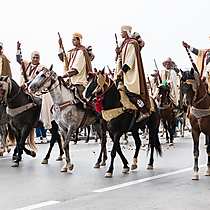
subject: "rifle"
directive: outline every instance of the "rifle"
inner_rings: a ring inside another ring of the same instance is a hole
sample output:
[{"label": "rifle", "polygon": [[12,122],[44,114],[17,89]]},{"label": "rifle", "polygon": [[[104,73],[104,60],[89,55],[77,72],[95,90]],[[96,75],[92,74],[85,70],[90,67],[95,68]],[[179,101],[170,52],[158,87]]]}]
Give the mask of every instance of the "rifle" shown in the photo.
[{"label": "rifle", "polygon": [[199,74],[200,74],[197,67],[192,58],[188,48],[186,46],[185,48],[186,50],[192,65],[195,71]]},{"label": "rifle", "polygon": [[151,91],[151,95],[153,96],[153,91],[149,77],[150,76],[147,77],[148,81],[149,87]]},{"label": "rifle", "polygon": [[155,66],[157,70],[159,81],[160,79],[160,83],[162,83],[162,81],[159,71],[155,58],[154,60]]},{"label": "rifle", "polygon": [[64,47],[62,40],[62,39],[59,32],[58,33],[59,38],[61,41],[61,45],[60,46],[63,52],[64,58],[64,67],[65,71],[68,71],[69,63],[66,53]]},{"label": "rifle", "polygon": [[25,64],[22,58],[21,46],[20,48],[21,44],[18,40],[17,44],[18,46],[18,50],[20,50],[21,60],[21,64],[22,72],[25,82],[28,82],[28,79],[26,73],[26,69]]},{"label": "rifle", "polygon": [[[115,40],[117,49],[119,49],[118,40],[116,32],[115,34]],[[116,52],[116,56],[115,61],[119,60],[118,59],[118,52]]]}]

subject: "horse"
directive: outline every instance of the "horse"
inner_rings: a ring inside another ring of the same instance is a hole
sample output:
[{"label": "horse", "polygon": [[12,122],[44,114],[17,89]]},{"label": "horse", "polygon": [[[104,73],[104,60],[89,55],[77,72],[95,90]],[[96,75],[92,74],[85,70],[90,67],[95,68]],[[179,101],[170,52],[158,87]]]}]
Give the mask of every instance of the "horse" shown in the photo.
[{"label": "horse", "polygon": [[[170,144],[168,145],[173,145],[174,136],[175,132],[176,124],[176,120],[175,111],[174,113],[175,106],[171,98],[170,97],[170,87],[167,83],[166,85],[160,85],[158,88],[158,96],[157,96],[159,103],[158,107],[160,114],[161,119],[163,124],[163,126],[166,132],[166,142]],[[169,131],[169,135],[168,137],[168,133]],[[169,138],[170,135],[170,140]]]},{"label": "horse", "polygon": [[160,156],[162,152],[161,147],[159,140],[158,134],[160,121],[160,117],[157,108],[153,100],[155,110],[151,112],[149,118],[143,120],[136,124],[136,119],[137,115],[135,110],[125,109],[122,104],[120,100],[121,99],[120,94],[113,80],[111,79],[105,74],[104,69],[97,73],[93,74],[83,94],[87,101],[91,101],[96,95],[101,98],[102,106],[102,113],[103,117],[107,122],[107,128],[110,136],[113,142],[113,146],[111,152],[111,162],[107,171],[105,174],[105,178],[110,178],[113,176],[114,166],[114,160],[116,156],[116,153],[118,153],[123,163],[123,173],[128,173],[130,169],[128,162],[121,150],[120,143],[120,138],[124,133],[131,132],[135,142],[136,147],[135,149],[135,153],[133,157],[133,162],[131,166],[131,170],[135,170],[137,167],[137,163],[138,155],[141,145],[141,141],[138,132],[139,128],[145,128],[145,125],[147,125],[149,132],[149,147],[151,150],[150,158],[148,166],[148,169],[153,169],[153,165],[154,159],[153,160],[154,147]]},{"label": "horse", "polygon": [[63,172],[71,172],[74,166],[71,162],[69,150],[69,144],[74,134],[79,128],[83,128],[88,126],[94,124],[97,132],[101,140],[101,150],[97,161],[94,167],[99,169],[102,164],[103,167],[106,163],[107,158],[106,139],[106,132],[105,123],[99,117],[96,112],[88,108],[85,109],[81,103],[76,102],[75,91],[68,87],[62,77],[57,76],[57,74],[53,71],[51,66],[49,69],[45,68],[37,75],[29,85],[29,89],[33,94],[45,90],[49,91],[51,95],[54,104],[53,109],[54,117],[58,125],[62,135],[64,142],[63,146],[66,160],[64,165],[60,171]]},{"label": "horse", "polygon": [[[9,123],[13,133],[14,133],[16,140],[16,147],[14,150],[13,157],[14,163],[11,167],[18,167],[19,163],[22,159],[23,150],[29,155],[33,157],[37,156],[35,152],[36,148],[34,140],[34,131],[33,127],[39,118],[41,107],[41,99],[33,97],[24,92],[22,88],[12,79],[7,76],[0,76],[0,102],[7,104],[7,112],[10,117]],[[25,144],[26,138],[28,141],[28,145],[30,149],[25,148]]]},{"label": "horse", "polygon": [[[200,73],[196,72],[193,68],[189,71],[182,72],[182,89],[184,96],[183,100],[184,104],[188,105],[188,118],[189,118],[192,129],[193,146],[194,162],[194,168],[192,178],[192,180],[199,180],[199,172],[198,174],[199,169],[198,165],[199,153],[199,138],[201,133],[203,133],[208,136],[210,136],[210,131],[209,127],[210,123],[210,96],[208,95],[206,82],[201,79],[199,74]],[[208,156],[206,176],[210,176],[210,144],[209,141],[206,150]]]}]

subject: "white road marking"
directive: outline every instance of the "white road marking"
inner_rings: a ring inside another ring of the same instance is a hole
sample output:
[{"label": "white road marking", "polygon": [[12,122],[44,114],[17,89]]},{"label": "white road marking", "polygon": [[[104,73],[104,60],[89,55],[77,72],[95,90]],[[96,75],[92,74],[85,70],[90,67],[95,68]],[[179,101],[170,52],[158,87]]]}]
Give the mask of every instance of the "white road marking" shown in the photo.
[{"label": "white road marking", "polygon": [[11,157],[0,157],[0,160],[4,160],[11,159]]},{"label": "white road marking", "polygon": [[60,203],[60,201],[45,201],[47,202],[43,202],[36,204],[35,204],[21,208],[15,209],[13,210],[30,210],[37,209],[48,206],[53,205]]},{"label": "white road marking", "polygon": [[[165,177],[174,175],[190,171],[192,171],[192,167],[188,168],[182,169],[179,170],[167,173],[161,174],[154,176],[149,177],[128,182],[116,185],[114,185],[110,187],[103,188],[95,190],[92,192],[99,193],[115,190],[137,184],[146,182]],[[203,167],[207,165],[201,165],[198,167]]]}]

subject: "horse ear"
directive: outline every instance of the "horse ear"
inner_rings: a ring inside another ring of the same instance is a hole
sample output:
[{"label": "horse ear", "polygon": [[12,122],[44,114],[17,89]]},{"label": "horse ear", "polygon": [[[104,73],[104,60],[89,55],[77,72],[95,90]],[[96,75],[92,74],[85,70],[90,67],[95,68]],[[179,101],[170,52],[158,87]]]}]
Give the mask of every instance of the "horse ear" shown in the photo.
[{"label": "horse ear", "polygon": [[183,75],[183,70],[181,69],[179,69],[182,75]]},{"label": "horse ear", "polygon": [[105,67],[104,67],[101,72],[102,75],[104,75],[105,71]]},{"label": "horse ear", "polygon": [[191,68],[190,74],[193,75],[194,75],[194,68]]},{"label": "horse ear", "polygon": [[51,72],[53,68],[53,65],[52,63],[49,69]]}]

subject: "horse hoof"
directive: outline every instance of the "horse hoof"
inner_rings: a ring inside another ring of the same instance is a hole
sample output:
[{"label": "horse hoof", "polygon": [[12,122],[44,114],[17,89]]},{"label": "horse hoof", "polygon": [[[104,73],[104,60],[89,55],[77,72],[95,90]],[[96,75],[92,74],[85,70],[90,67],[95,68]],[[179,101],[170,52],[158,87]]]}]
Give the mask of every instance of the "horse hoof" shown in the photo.
[{"label": "horse hoof", "polygon": [[67,167],[63,167],[63,168],[59,171],[63,173],[67,172]]},{"label": "horse hoof", "polygon": [[199,180],[199,175],[197,174],[193,174],[192,179],[193,180]]},{"label": "horse hoof", "polygon": [[100,164],[98,163],[96,163],[94,167],[94,168],[98,169],[96,168],[100,168]]},{"label": "horse hoof", "polygon": [[133,170],[137,169],[137,165],[136,164],[132,164],[131,166],[131,170]]},{"label": "horse hoof", "polygon": [[17,158],[17,156],[12,156],[12,160],[15,161]]},{"label": "horse hoof", "polygon": [[124,168],[123,167],[122,173],[126,174],[129,173],[130,168],[128,167]]},{"label": "horse hoof", "polygon": [[106,162],[103,162],[99,165],[103,166],[106,166]]},{"label": "horse hoof", "polygon": [[36,157],[36,152],[32,151],[31,150],[31,155],[32,157]]},{"label": "horse hoof", "polygon": [[175,144],[173,143],[169,143],[169,146],[173,146]]},{"label": "horse hoof", "polygon": [[0,157],[4,156],[3,155],[3,153],[0,153]]},{"label": "horse hoof", "polygon": [[40,163],[43,164],[48,164],[48,160],[46,159],[42,159],[44,160]]},{"label": "horse hoof", "polygon": [[16,162],[10,167],[19,167],[19,163],[17,162]]},{"label": "horse hoof", "polygon": [[10,153],[11,149],[10,147],[9,149],[8,147],[7,152]]},{"label": "horse hoof", "polygon": [[147,170],[153,170],[153,166],[152,165],[148,165],[147,168]]},{"label": "horse hoof", "polygon": [[107,172],[104,177],[107,178],[112,178],[112,173],[111,172]]},{"label": "horse hoof", "polygon": [[67,169],[69,170],[67,171],[72,171],[74,167],[74,165],[72,163]]},{"label": "horse hoof", "polygon": [[204,175],[206,176],[210,176],[210,170],[207,170]]},{"label": "horse hoof", "polygon": [[63,161],[62,156],[60,156],[55,160],[58,161],[62,161],[62,159]]}]

